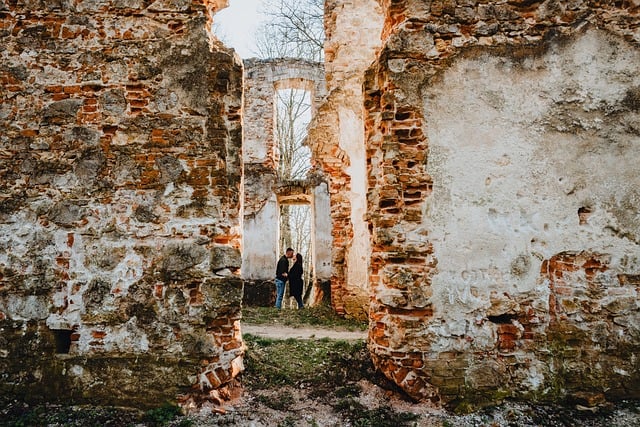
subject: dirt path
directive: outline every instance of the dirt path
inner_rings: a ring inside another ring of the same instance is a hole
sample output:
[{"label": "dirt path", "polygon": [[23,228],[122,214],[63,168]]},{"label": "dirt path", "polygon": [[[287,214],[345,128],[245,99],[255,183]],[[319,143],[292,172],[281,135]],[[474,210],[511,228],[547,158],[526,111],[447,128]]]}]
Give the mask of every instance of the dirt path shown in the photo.
[{"label": "dirt path", "polygon": [[367,331],[345,331],[306,327],[296,328],[279,325],[260,325],[242,324],[242,333],[273,339],[286,339],[290,338],[299,339],[320,339],[325,338],[351,341],[366,340],[367,336]]}]

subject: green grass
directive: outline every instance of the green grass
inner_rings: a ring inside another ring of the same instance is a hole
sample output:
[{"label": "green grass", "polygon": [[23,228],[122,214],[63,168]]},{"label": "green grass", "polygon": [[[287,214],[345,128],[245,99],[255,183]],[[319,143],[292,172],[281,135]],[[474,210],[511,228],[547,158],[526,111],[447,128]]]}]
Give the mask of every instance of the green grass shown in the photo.
[{"label": "green grass", "polygon": [[313,326],[337,330],[360,331],[366,330],[368,325],[364,322],[352,319],[346,319],[336,314],[330,307],[324,306],[316,306],[300,310],[294,309],[284,309],[280,310],[270,307],[242,307],[242,321],[248,324],[271,324],[275,323],[293,327]]},{"label": "green grass", "polygon": [[[383,406],[373,409],[367,409],[355,399],[362,393],[358,383],[362,378],[382,385],[386,380],[374,370],[365,342],[353,342],[326,339],[314,340],[298,340],[294,339],[280,340],[245,335],[244,339],[247,346],[245,358],[245,370],[242,376],[243,386],[257,391],[258,401],[273,409],[286,410],[291,407],[295,400],[293,396],[283,388],[288,386],[310,390],[308,398],[323,400],[329,404],[353,426],[366,427],[398,427],[411,426],[417,418],[416,414],[396,412],[391,407]],[[261,390],[279,390],[284,390],[276,397],[262,397]],[[280,426],[295,425],[289,423],[287,418]]]},{"label": "green grass", "polygon": [[18,402],[0,402],[0,427],[25,427],[54,426],[77,427],[112,426],[126,426],[139,424],[141,420],[139,411],[122,408],[79,406],[73,407],[61,405],[29,405]]},{"label": "green grass", "polygon": [[243,383],[255,389],[264,389],[283,386],[298,386],[302,384],[324,388],[334,389],[342,386],[348,382],[354,382],[373,374],[373,369],[365,343],[326,339],[314,340],[297,340],[293,339],[277,340],[245,335],[244,339],[247,346],[245,361],[246,370],[243,374]]},{"label": "green grass", "polygon": [[147,411],[144,416],[144,420],[152,426],[163,426],[174,420],[174,419],[182,414],[180,407],[170,404],[164,404],[163,406]]}]

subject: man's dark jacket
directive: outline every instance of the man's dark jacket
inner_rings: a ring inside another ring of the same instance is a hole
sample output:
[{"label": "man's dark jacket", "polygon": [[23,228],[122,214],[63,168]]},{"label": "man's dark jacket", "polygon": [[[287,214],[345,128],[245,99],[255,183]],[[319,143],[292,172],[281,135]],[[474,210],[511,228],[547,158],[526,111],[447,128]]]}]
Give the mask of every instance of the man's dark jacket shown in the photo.
[{"label": "man's dark jacket", "polygon": [[284,254],[279,260],[277,264],[276,273],[276,278],[280,280],[285,281],[287,280],[287,277],[284,277],[283,274],[288,272],[289,263],[288,258]]}]

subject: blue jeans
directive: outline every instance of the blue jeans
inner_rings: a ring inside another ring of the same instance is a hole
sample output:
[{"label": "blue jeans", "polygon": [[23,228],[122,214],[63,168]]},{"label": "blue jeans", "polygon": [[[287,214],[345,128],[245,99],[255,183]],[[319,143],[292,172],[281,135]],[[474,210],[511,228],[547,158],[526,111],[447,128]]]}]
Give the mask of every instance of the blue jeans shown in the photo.
[{"label": "blue jeans", "polygon": [[276,289],[276,300],[275,307],[279,309],[281,309],[282,302],[284,295],[285,290],[286,282],[279,279],[275,279]]}]

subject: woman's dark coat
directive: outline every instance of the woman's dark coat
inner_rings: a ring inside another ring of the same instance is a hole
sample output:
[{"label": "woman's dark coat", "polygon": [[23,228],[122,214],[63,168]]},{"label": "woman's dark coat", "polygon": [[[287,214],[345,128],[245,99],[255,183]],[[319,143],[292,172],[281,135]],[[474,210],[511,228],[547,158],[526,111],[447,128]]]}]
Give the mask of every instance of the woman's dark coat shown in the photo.
[{"label": "woman's dark coat", "polygon": [[294,297],[296,296],[301,297],[303,289],[303,281],[302,277],[303,275],[303,271],[302,264],[296,262],[290,269],[288,275],[290,291],[290,295]]}]

